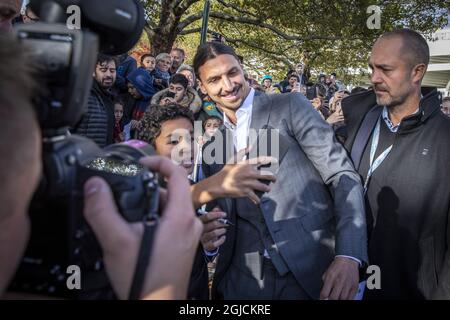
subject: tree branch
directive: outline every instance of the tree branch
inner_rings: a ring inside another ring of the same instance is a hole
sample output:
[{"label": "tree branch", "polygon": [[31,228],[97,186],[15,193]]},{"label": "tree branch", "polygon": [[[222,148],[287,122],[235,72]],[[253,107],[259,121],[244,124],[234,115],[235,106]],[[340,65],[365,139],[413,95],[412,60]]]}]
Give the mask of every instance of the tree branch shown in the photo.
[{"label": "tree branch", "polygon": [[179,31],[179,35],[185,35],[195,33],[199,32],[198,33],[202,32],[201,31],[201,28],[196,28],[192,29],[184,30],[180,32]]},{"label": "tree branch", "polygon": [[175,2],[177,6],[174,6],[174,12],[176,15],[181,17],[192,5],[199,1],[199,0],[178,0]]},{"label": "tree branch", "polygon": [[252,13],[248,11],[243,10],[237,6],[233,4],[227,3],[225,1],[221,0],[216,0],[217,2],[221,4],[225,7],[230,8],[242,14],[254,17],[254,18],[258,18],[258,16],[257,15]]},{"label": "tree branch", "polygon": [[343,37],[329,36],[323,36],[315,35],[304,37],[290,35],[280,30],[274,26],[263,22],[259,19],[252,19],[245,17],[235,17],[227,13],[211,12],[210,16],[215,18],[220,19],[227,21],[240,23],[252,25],[256,26],[270,30],[282,38],[286,40],[294,41],[293,40],[299,41],[324,40],[339,40]]},{"label": "tree branch", "polygon": [[289,59],[285,54],[281,54],[278,52],[272,51],[257,45],[240,39],[236,39],[228,38],[224,35],[225,40],[230,43],[233,44],[241,43],[248,47],[261,51],[279,60],[281,60],[286,64],[292,67],[292,63]]},{"label": "tree branch", "polygon": [[167,23],[168,20],[170,16],[170,7],[167,3],[168,0],[162,0],[161,7],[161,12],[160,16],[159,27],[164,27]]},{"label": "tree branch", "polygon": [[150,41],[150,38],[154,37],[155,33],[154,28],[147,24],[144,28],[144,30],[147,34],[149,38]]},{"label": "tree branch", "polygon": [[180,22],[177,27],[178,30],[181,31],[194,22],[201,19],[203,16],[203,12],[199,12],[199,13],[192,15],[181,21]]}]

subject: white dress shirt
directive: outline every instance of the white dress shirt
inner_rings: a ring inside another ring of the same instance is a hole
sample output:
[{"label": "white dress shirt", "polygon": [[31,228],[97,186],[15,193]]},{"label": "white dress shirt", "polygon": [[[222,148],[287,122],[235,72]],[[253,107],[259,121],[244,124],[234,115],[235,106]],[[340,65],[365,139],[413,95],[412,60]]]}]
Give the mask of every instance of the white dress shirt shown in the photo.
[{"label": "white dress shirt", "polygon": [[236,118],[237,120],[236,125],[232,123],[224,112],[224,124],[228,129],[232,131],[233,135],[233,140],[235,148],[237,152],[248,147],[247,145],[248,143],[249,130],[251,123],[254,96],[256,91],[252,88],[244,101],[242,105],[236,112]]}]

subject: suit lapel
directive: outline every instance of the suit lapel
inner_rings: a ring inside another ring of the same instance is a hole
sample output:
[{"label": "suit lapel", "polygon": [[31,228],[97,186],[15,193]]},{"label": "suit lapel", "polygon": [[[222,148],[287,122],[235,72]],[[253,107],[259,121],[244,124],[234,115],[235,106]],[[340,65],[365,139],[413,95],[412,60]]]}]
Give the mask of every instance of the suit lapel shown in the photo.
[{"label": "suit lapel", "polygon": [[270,119],[271,108],[272,108],[271,100],[268,95],[256,91],[253,103],[252,113],[252,117],[251,121],[250,128],[254,130],[260,130],[263,126],[267,125]]}]

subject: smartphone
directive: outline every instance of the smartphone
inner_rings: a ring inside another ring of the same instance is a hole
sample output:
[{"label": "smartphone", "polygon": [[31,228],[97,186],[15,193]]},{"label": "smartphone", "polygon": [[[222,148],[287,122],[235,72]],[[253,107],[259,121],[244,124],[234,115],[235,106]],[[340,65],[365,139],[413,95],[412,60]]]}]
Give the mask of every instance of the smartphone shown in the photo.
[{"label": "smartphone", "polygon": [[312,87],[307,87],[307,88],[306,92],[307,91],[306,95],[307,99],[311,101],[315,98],[316,98],[317,95],[316,88],[315,86],[310,86]]},{"label": "smartphone", "polygon": [[170,91],[168,92],[166,97],[169,98],[175,98],[175,94],[176,95],[174,92]]}]

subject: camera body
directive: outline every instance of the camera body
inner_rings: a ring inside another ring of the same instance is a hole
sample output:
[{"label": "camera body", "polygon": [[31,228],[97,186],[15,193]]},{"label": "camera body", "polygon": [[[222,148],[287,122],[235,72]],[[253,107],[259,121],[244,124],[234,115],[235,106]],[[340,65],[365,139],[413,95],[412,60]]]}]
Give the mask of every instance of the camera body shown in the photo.
[{"label": "camera body", "polygon": [[[24,257],[10,288],[14,291],[77,299],[111,299],[115,297],[103,266],[101,248],[83,216],[84,183],[92,176],[99,176],[106,180],[112,189],[117,208],[125,220],[132,222],[156,220],[159,206],[158,177],[138,163],[139,158],[154,152],[150,146],[113,145],[102,150],[92,141],[86,138],[70,134],[68,129],[77,123],[85,110],[93,79],[92,74],[94,69],[99,47],[111,54],[118,54],[128,51],[135,44],[128,39],[139,38],[145,21],[142,7],[137,0],[105,1],[31,0],[31,7],[46,23],[19,25],[16,30],[17,37],[30,48],[31,58],[37,67],[37,78],[46,86],[36,99],[35,105],[43,137],[43,172],[40,184],[30,205],[31,235]],[[63,22],[65,8],[73,3],[90,10],[85,11],[87,30],[69,30]],[[70,267],[75,267],[79,272],[80,285],[74,287],[69,285]],[[120,12],[120,16],[112,20],[124,22],[109,26],[106,12]],[[95,22],[97,10],[104,13],[98,16],[103,21]],[[129,44],[124,47],[121,38],[126,38]]]},{"label": "camera body", "polygon": [[[57,142],[51,141],[44,142],[44,173],[43,178],[30,206],[31,232],[29,244],[20,267],[11,287],[13,291],[23,291],[31,293],[78,299],[112,299],[114,296],[103,266],[101,250],[94,235],[83,217],[83,185],[91,176],[99,176],[106,180],[112,189],[115,201],[121,215],[129,222],[138,222],[147,220],[158,215],[158,187],[157,176],[136,162],[137,158],[145,154],[127,145],[114,145],[103,151],[91,140],[75,135]],[[71,274],[66,272],[69,266],[79,267],[81,285],[79,289],[70,289],[66,281]],[[130,153],[127,149],[136,150]]]},{"label": "camera body", "polygon": [[171,91],[167,92],[167,93],[166,97],[169,98],[170,98],[174,99],[176,95],[176,93]]}]

